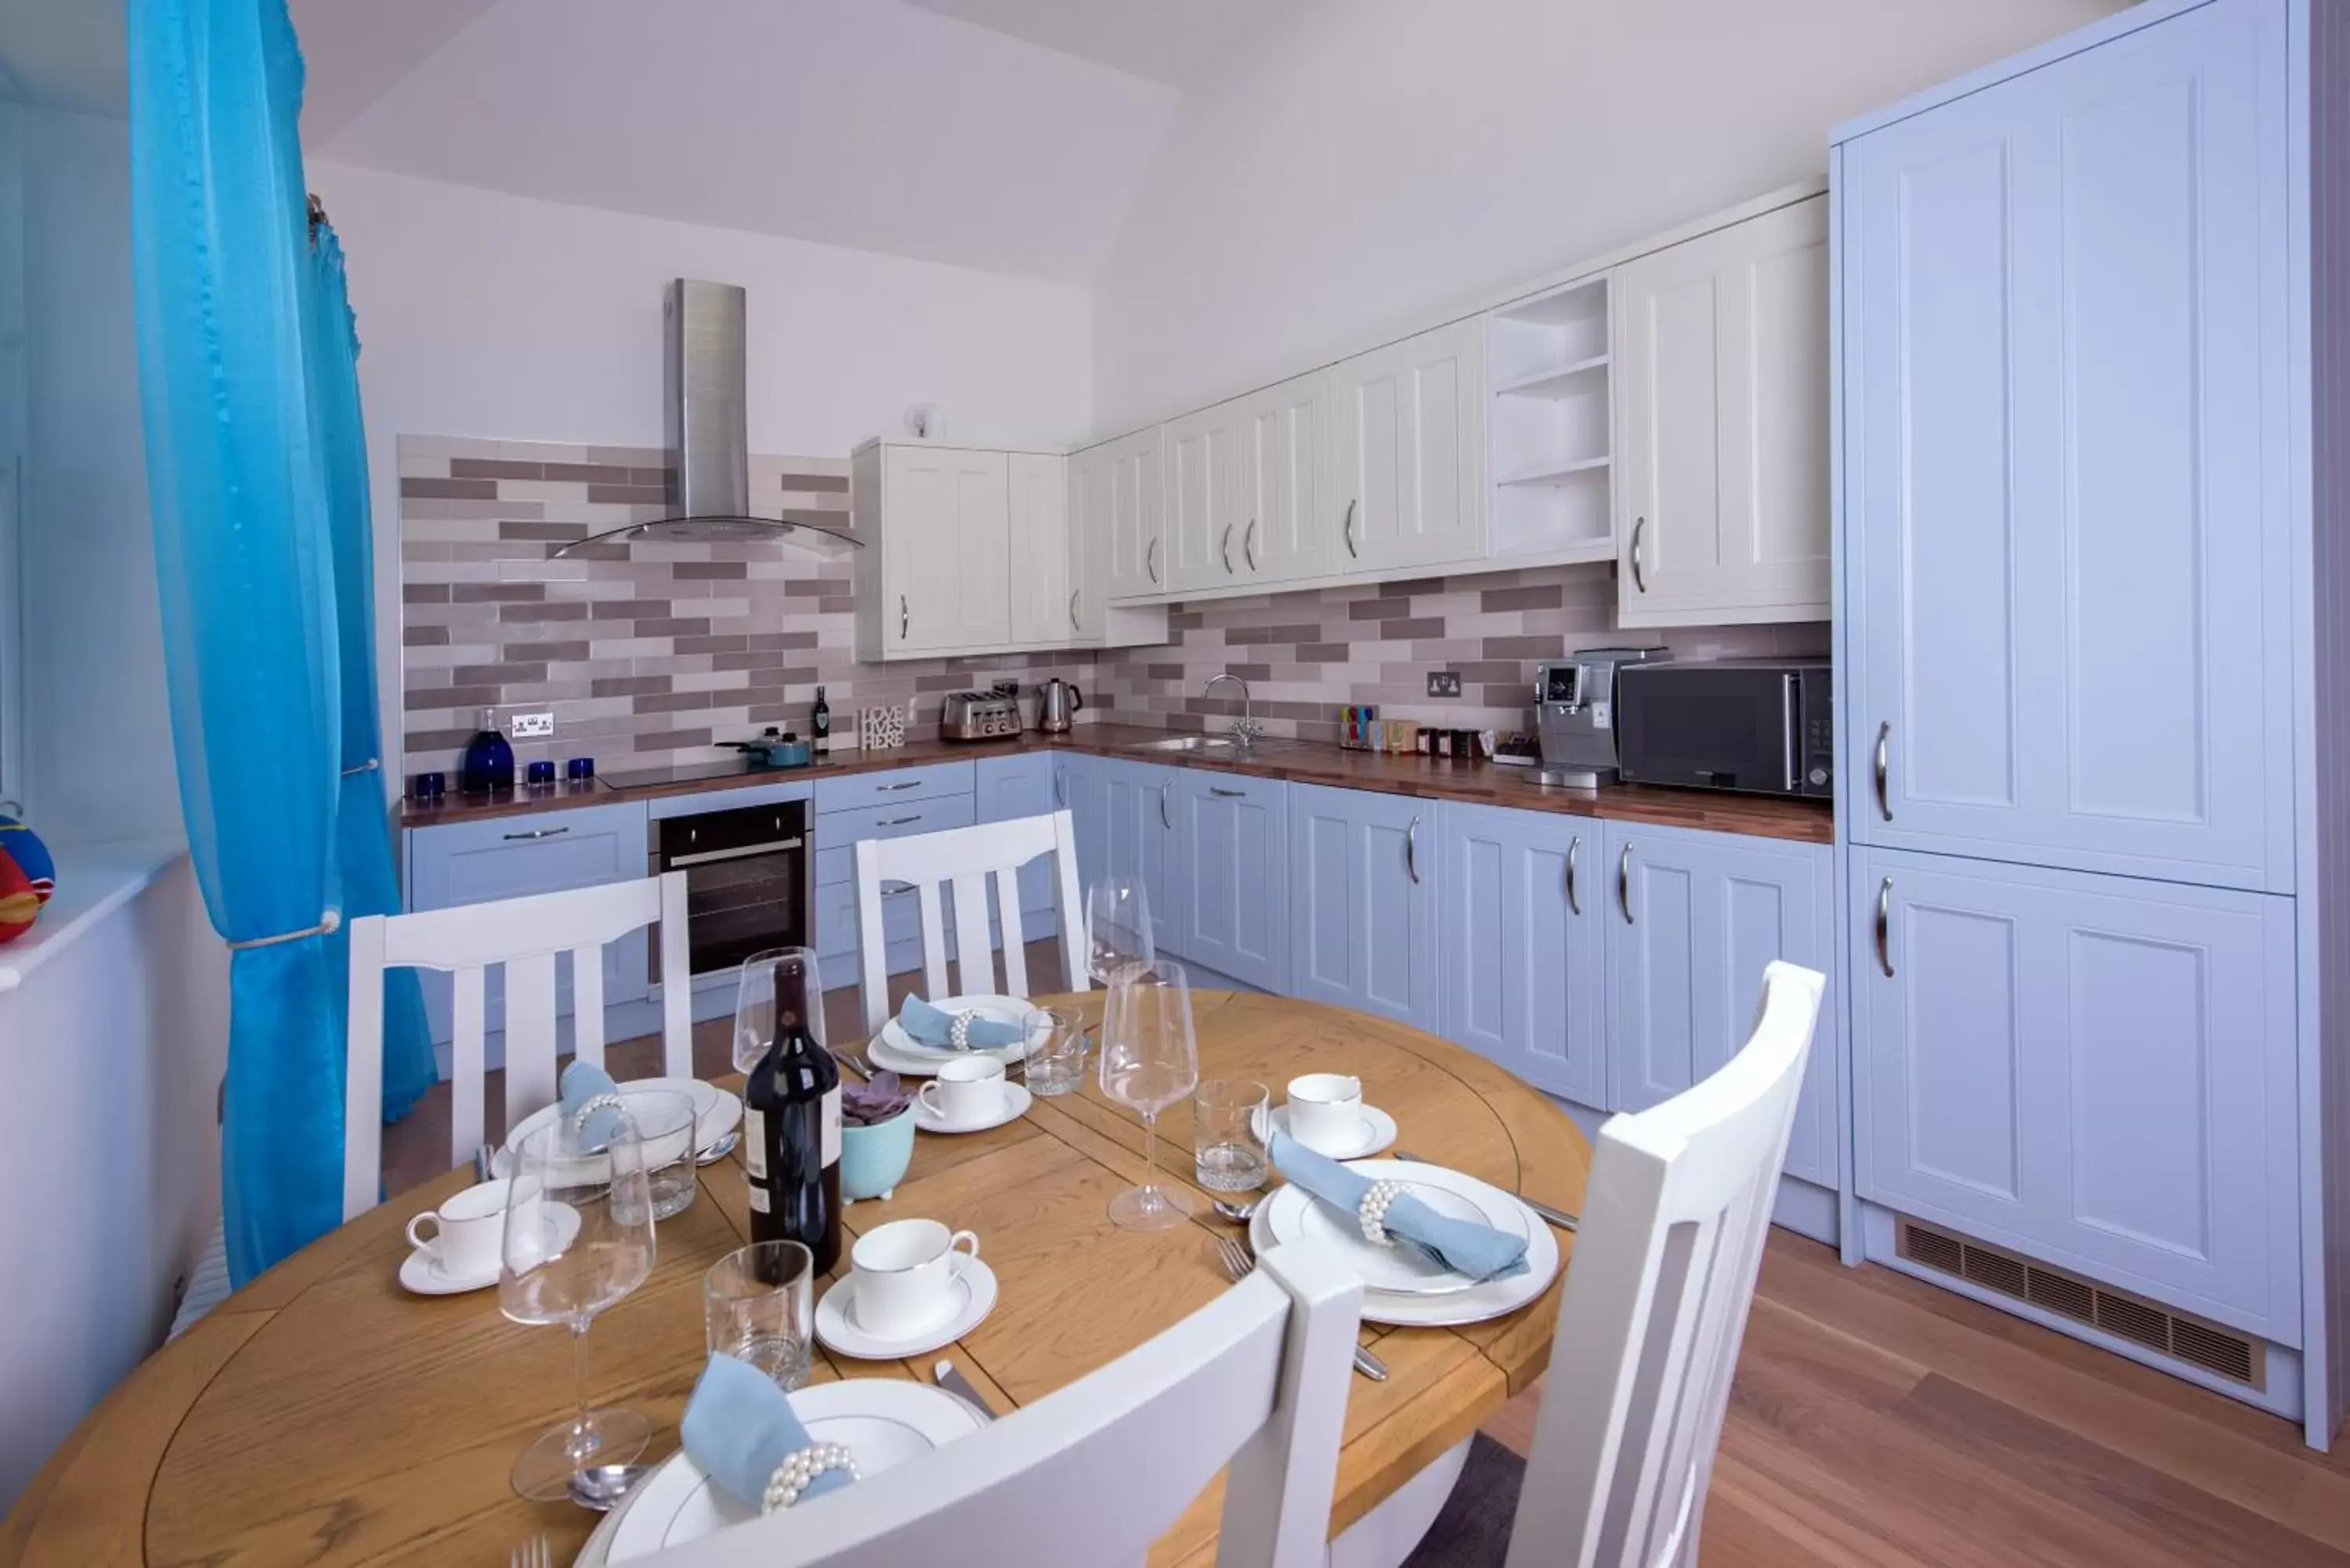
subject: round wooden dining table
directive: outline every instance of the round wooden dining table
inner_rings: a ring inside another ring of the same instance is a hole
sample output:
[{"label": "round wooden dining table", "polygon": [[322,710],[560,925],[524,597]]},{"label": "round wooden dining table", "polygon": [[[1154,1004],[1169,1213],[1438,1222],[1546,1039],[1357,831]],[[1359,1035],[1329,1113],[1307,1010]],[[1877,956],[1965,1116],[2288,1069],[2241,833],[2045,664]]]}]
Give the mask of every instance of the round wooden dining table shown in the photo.
[{"label": "round wooden dining table", "polygon": [[[494,1291],[428,1299],[398,1285],[407,1220],[473,1179],[466,1168],[365,1213],[245,1286],[128,1376],[54,1455],[0,1527],[0,1563],[73,1568],[180,1564],[507,1563],[509,1551],[543,1532],[558,1563],[571,1561],[597,1518],[567,1503],[530,1504],[509,1491],[509,1466],[536,1434],[568,1413],[573,1386],[568,1335],[503,1318]],[[1160,1117],[1159,1170],[1198,1208],[1192,1222],[1153,1233],[1121,1230],[1107,1216],[1109,1199],[1143,1174],[1143,1125],[1091,1083],[1078,1095],[1037,1099],[1026,1116],[982,1134],[920,1137],[910,1172],[890,1198],[850,1205],[844,1223],[852,1235],[898,1217],[930,1216],[977,1232],[1002,1289],[992,1314],[954,1345],[906,1362],[860,1362],[818,1351],[812,1376],[930,1378],[936,1359],[951,1358],[1000,1413],[1045,1397],[1165,1330],[1228,1287],[1212,1239],[1233,1232],[1191,1182],[1189,1105]],[[1591,1150],[1574,1125],[1542,1096],[1482,1059],[1413,1028],[1307,1001],[1203,992],[1194,996],[1201,1075],[1282,1084],[1305,1071],[1348,1072],[1399,1125],[1399,1147],[1575,1213],[1581,1211]],[[1548,1363],[1557,1282],[1513,1314],[1463,1328],[1362,1328],[1390,1377],[1352,1380],[1331,1527],[1335,1537],[1455,1449]],[[674,1449],[683,1406],[704,1361],[702,1274],[747,1237],[745,1187],[738,1156],[702,1168],[697,1201],[659,1228],[657,1266],[641,1288],[595,1322],[588,1344],[595,1401],[638,1407],[657,1423],[650,1459]],[[1153,1563],[1211,1563],[1221,1503],[1219,1482],[1158,1543]],[[1046,1000],[1099,1018],[1099,993]]]}]

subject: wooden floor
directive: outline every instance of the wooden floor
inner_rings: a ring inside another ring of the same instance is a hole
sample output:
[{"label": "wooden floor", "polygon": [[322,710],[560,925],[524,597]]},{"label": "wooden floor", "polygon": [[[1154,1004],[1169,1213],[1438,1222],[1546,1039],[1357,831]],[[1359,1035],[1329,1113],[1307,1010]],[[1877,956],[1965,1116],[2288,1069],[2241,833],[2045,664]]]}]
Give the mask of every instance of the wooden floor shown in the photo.
[{"label": "wooden floor", "polygon": [[[1836,1568],[1857,1564],[1983,1568],[2049,1563],[2117,1568],[2295,1568],[2302,1564],[2350,1564],[2350,1441],[2334,1457],[2309,1453],[2295,1426],[1879,1267],[1846,1270],[1829,1249],[1774,1231],[1749,1325],[1703,1531],[1703,1568]],[[394,1193],[447,1167],[448,1108],[444,1086],[385,1137],[387,1185]],[[1497,1414],[1487,1431],[1523,1453],[1536,1404],[1530,1393]],[[697,1072],[728,1073],[728,1020],[697,1029]],[[614,1045],[608,1056],[622,1078],[658,1070],[656,1041]],[[828,993],[829,1039],[861,1037],[853,991]],[[1049,990],[1058,971],[1049,946],[1032,947],[1032,990]],[[494,1138],[502,1089],[494,1081],[488,1099]]]}]

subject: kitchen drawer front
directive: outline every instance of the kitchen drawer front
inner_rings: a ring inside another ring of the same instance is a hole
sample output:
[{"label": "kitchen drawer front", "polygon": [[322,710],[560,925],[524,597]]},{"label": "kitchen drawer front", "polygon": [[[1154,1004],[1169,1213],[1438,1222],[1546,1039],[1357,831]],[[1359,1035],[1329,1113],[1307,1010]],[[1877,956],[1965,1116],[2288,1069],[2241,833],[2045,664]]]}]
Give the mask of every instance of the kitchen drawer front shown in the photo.
[{"label": "kitchen drawer front", "polygon": [[975,788],[973,763],[962,761],[889,771],[816,779],[815,785],[815,801],[817,813],[827,815],[951,795],[972,794]]},{"label": "kitchen drawer front", "polygon": [[853,846],[859,841],[912,836],[972,826],[975,820],[975,797],[965,795],[900,801],[890,805],[835,813],[821,818],[816,826],[816,881],[818,886],[854,882]]},{"label": "kitchen drawer front", "polygon": [[1856,846],[1849,859],[1856,1183],[1860,1196],[2287,1345],[2301,1343],[2293,900],[2289,898]]}]

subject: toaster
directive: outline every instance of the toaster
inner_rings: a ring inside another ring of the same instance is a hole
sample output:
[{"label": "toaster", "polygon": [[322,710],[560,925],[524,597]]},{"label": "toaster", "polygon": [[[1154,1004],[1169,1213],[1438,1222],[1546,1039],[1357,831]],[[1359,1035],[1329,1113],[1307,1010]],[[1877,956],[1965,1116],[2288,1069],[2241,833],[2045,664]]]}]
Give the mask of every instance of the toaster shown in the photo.
[{"label": "toaster", "polygon": [[972,741],[1017,738],[1024,728],[1015,695],[965,691],[946,695],[941,717],[940,737],[949,741]]}]

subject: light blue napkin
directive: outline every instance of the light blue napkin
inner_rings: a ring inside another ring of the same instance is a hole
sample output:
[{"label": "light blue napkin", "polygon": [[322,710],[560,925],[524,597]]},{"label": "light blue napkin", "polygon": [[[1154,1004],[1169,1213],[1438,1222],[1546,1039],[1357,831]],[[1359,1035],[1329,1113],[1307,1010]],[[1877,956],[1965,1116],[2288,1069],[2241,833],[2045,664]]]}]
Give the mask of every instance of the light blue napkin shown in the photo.
[{"label": "light blue napkin", "polygon": [[[681,1430],[684,1451],[716,1484],[738,1499],[755,1507],[763,1502],[768,1483],[778,1465],[794,1451],[809,1446],[812,1439],[792,1408],[787,1396],[769,1376],[743,1362],[722,1353],[712,1353],[686,1408]],[[802,1494],[802,1501],[851,1482],[848,1473],[835,1470],[816,1477]]]},{"label": "light blue napkin", "polygon": [[[567,1119],[577,1116],[580,1108],[599,1096],[617,1092],[615,1080],[601,1067],[575,1058],[560,1078],[560,1097],[563,1116]],[[607,1106],[588,1115],[583,1129],[583,1148],[588,1152],[602,1151],[627,1120],[620,1109]]]},{"label": "light blue napkin", "polygon": [[[1394,1199],[1382,1221],[1389,1234],[1415,1246],[1445,1267],[1481,1282],[1513,1276],[1525,1271],[1525,1241],[1484,1225],[1439,1215],[1407,1192]],[[1269,1147],[1273,1162],[1286,1179],[1343,1213],[1349,1227],[1356,1226],[1357,1205],[1373,1182],[1275,1130]]]},{"label": "light blue napkin", "polygon": [[[916,1044],[941,1049],[953,1049],[951,1033],[956,1012],[937,1006],[910,994],[903,1003],[897,1022]],[[974,1014],[969,1033],[969,1049],[994,1049],[1020,1044],[1024,1038],[1024,1025]]]}]

